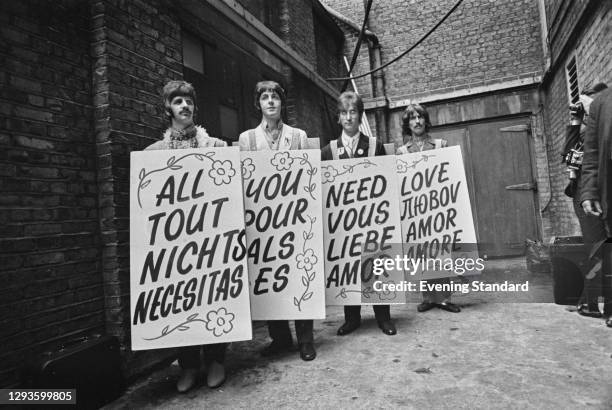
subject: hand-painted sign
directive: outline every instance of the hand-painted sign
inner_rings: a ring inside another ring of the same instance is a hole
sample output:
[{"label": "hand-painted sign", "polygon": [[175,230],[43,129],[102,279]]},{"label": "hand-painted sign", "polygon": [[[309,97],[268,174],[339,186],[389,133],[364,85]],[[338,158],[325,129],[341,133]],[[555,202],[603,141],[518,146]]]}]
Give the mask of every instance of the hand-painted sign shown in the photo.
[{"label": "hand-painted sign", "polygon": [[401,244],[401,237],[398,201],[398,189],[394,158],[381,156],[328,161],[320,168],[323,186],[323,207],[325,243],[326,302],[330,305],[384,304],[405,303],[405,295],[376,291],[373,286],[374,279],[387,283],[400,283],[403,279],[403,271],[386,272],[382,277],[374,277],[372,266],[372,257],[383,257],[385,252],[391,252],[392,244]]},{"label": "hand-painted sign", "polygon": [[130,276],[132,349],[136,350],[226,342],[251,339],[251,320],[247,279],[246,253],[239,151],[237,147],[217,149],[194,149],[133,152],[131,157],[130,216]]},{"label": "hand-painted sign", "polygon": [[[445,148],[401,155],[396,157],[398,178],[400,187],[400,211],[404,251],[407,257],[412,259],[431,260],[438,259],[444,268],[444,261],[449,266],[457,266],[451,261],[461,258],[477,259],[476,238],[465,172],[459,145]],[[453,269],[436,268],[423,271],[423,278],[428,279],[455,276]],[[478,271],[458,273],[474,274]]]},{"label": "hand-painted sign", "polygon": [[325,319],[325,310],[323,274],[323,238],[321,216],[321,205],[320,152],[316,150],[294,150],[290,151],[277,151],[241,152],[248,256],[252,316],[254,320],[311,319]]}]

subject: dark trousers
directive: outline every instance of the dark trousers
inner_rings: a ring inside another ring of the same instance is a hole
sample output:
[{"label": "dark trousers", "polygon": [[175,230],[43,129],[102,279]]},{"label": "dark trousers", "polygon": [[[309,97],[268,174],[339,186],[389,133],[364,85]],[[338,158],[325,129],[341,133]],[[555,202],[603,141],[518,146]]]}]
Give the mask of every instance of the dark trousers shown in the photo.
[{"label": "dark trousers", "polygon": [[608,238],[605,244],[603,244],[602,261],[602,282],[604,302],[604,316],[612,316],[612,238]]},{"label": "dark trousers", "polygon": [[[452,292],[446,291],[422,291],[423,296],[423,300],[426,302],[438,303],[449,302],[452,294]],[[427,280],[427,284],[445,284],[450,283],[450,278],[440,278],[438,279],[431,279]]]},{"label": "dark trousers", "polygon": [[[284,320],[267,321],[270,338],[272,338],[273,342],[287,345],[292,343],[292,337],[289,325],[289,321]],[[298,344],[309,343],[313,343],[313,320],[295,320],[296,337]]]},{"label": "dark trousers", "polygon": [[198,369],[201,363],[200,356],[200,351],[204,350],[204,363],[208,365],[213,361],[223,364],[225,359],[225,354],[228,343],[220,343],[216,344],[212,344],[200,346],[197,345],[193,346],[179,347],[179,354],[178,358],[179,364],[183,369]]},{"label": "dark trousers", "polygon": [[[573,206],[580,225],[583,239],[587,252],[591,252],[596,245],[606,238],[606,234],[604,224],[602,220],[594,216],[586,215],[581,205],[579,197],[581,185],[580,176],[577,180],[576,194],[573,199]],[[590,279],[584,277],[584,289],[581,298],[581,303],[585,303],[591,305],[597,304],[599,296],[603,294],[602,290],[602,286],[605,282],[605,278],[601,269],[598,269],[595,276]],[[594,265],[599,262],[596,260],[591,260],[584,272],[585,274],[589,272]]]},{"label": "dark trousers", "polygon": [[[345,322],[359,322],[361,319],[361,305],[349,305],[344,306]],[[390,313],[390,305],[372,305],[376,320],[380,323],[391,320]]]},{"label": "dark trousers", "polygon": [[[612,316],[612,237],[607,235],[606,234],[607,240],[603,245],[602,256],[602,280],[604,303],[604,317]],[[606,222],[608,227],[608,232],[612,231],[612,189],[608,188],[608,194],[607,203],[608,207],[607,212],[607,218]],[[612,170],[612,160],[608,158],[608,170]],[[611,176],[607,175],[606,181],[609,183]]]}]

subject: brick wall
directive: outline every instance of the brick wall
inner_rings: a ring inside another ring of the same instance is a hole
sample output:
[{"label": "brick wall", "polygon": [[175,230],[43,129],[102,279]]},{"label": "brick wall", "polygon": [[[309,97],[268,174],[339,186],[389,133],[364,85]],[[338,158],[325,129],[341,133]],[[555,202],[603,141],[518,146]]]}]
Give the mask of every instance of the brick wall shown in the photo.
[{"label": "brick wall", "polygon": [[[541,46],[537,2],[529,0],[516,0],[508,2],[481,0],[465,0],[459,7],[427,40],[402,59],[384,70],[387,94],[390,99],[400,99],[413,94],[431,90],[450,91],[463,87],[501,82],[519,75],[541,71]],[[431,2],[425,1],[394,1],[374,2],[370,13],[369,28],[380,38],[383,65],[412,45],[437,23],[456,2],[452,0]],[[363,2],[359,0],[348,1],[324,0],[324,2],[361,25],[364,13]],[[365,57],[355,74],[366,72],[369,63]],[[358,89],[368,90],[368,80],[358,80]]]},{"label": "brick wall", "polygon": [[240,4],[246,9],[255,17],[260,21],[265,24],[267,28],[274,32],[277,36],[282,37],[280,20],[281,10],[278,0],[239,0]]},{"label": "brick wall", "polygon": [[[565,51],[564,47],[569,44],[573,44],[572,36],[577,25],[581,24],[580,19],[585,16],[584,11],[592,7],[598,3],[605,3],[597,0],[581,1],[579,2],[567,0],[559,1],[555,0],[553,4],[548,7],[552,13],[547,15],[547,19],[548,31],[547,35],[552,59],[554,61],[560,58]],[[590,23],[590,20],[583,23]]]},{"label": "brick wall", "polygon": [[134,353],[130,351],[129,253],[129,155],[131,151],[142,149],[159,138],[166,125],[163,120],[160,91],[166,81],[182,77],[182,51],[179,23],[172,9],[163,1],[138,1],[102,0],[92,3],[92,16],[93,94],[98,172],[102,258],[106,311],[106,328],[108,333],[119,337],[124,355],[129,364],[126,369],[128,376],[137,373],[149,364],[150,357],[160,352],[144,352]]},{"label": "brick wall", "polygon": [[[357,75],[368,72],[372,69],[370,62],[370,58],[367,39],[364,37],[362,40],[357,59],[353,68],[352,75]],[[344,49],[343,54],[346,58],[349,64],[350,64],[358,39],[358,32],[355,32],[354,29],[348,29],[348,26],[344,24],[339,24],[343,29],[351,31],[346,31]],[[366,76],[354,80],[357,90],[362,97],[367,98],[371,98],[373,95],[373,91],[372,76]],[[344,69],[343,71],[346,72],[346,65],[343,60],[342,65]],[[350,83],[347,89],[352,89],[352,85]],[[357,23],[361,24],[361,20]]]},{"label": "brick wall", "polygon": [[335,25],[334,21],[316,1],[312,0],[301,1],[253,0],[240,0],[240,4],[287,44],[307,60],[316,69],[317,73],[324,77],[338,76],[341,69],[341,51],[344,40],[340,28],[333,29],[329,24]]},{"label": "brick wall", "polygon": [[95,152],[95,143],[92,125],[90,54],[89,49],[89,12],[87,2],[63,1],[22,1],[5,3],[0,18],[0,53],[3,63],[0,69],[0,189],[0,272],[3,285],[0,291],[0,361],[0,386],[13,385],[17,379],[17,368],[28,359],[73,337],[104,330],[104,305],[100,261]]},{"label": "brick wall", "polygon": [[576,50],[576,58],[579,84],[581,84],[581,89],[587,88],[598,82],[605,82],[612,88],[612,31],[611,27],[612,23],[612,5],[609,1],[606,6],[605,2],[601,2],[599,7],[589,19],[590,23],[586,28],[578,43]]},{"label": "brick wall", "polygon": [[344,38],[341,34],[340,30],[335,31],[326,24],[321,16],[315,14],[313,22],[314,39],[316,48],[316,70],[318,74],[325,78],[338,77],[344,74],[344,64],[341,59],[342,52],[343,48]]},{"label": "brick wall", "polygon": [[311,0],[303,1],[282,0],[279,5],[280,9],[280,27],[281,39],[290,47],[299,53],[304,59],[315,67],[317,63],[315,40],[313,32],[313,13]]},{"label": "brick wall", "polygon": [[[551,191],[551,201],[545,213],[550,219],[549,236],[580,235],[580,228],[574,212],[571,200],[562,193],[567,183],[567,173],[563,164],[561,164],[559,154],[563,148],[565,137],[565,128],[569,121],[568,110],[568,95],[564,63],[557,66],[544,88],[545,100],[544,122],[548,156]],[[571,37],[575,36],[567,48],[575,51],[579,86],[582,90],[598,82],[605,82],[612,87],[612,33],[610,29],[612,18],[609,5],[604,2],[595,2],[588,11],[588,25],[573,27],[580,15],[574,16],[556,30],[567,33],[558,37],[560,41],[570,41]],[[560,50],[564,48],[564,44],[552,44],[554,49]],[[556,56],[559,61],[565,62],[567,54]]]}]

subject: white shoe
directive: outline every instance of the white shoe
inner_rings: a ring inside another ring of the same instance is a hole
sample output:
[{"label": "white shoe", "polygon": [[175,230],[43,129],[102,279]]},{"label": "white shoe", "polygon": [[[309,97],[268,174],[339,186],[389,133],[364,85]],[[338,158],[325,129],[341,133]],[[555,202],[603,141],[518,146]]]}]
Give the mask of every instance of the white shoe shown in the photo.
[{"label": "white shoe", "polygon": [[224,365],[213,360],[208,367],[207,383],[208,387],[212,388],[216,388],[221,386],[225,381],[226,376],[225,371]]},{"label": "white shoe", "polygon": [[179,378],[176,385],[177,391],[180,393],[184,393],[194,387],[196,383],[198,374],[198,369],[183,369]]}]

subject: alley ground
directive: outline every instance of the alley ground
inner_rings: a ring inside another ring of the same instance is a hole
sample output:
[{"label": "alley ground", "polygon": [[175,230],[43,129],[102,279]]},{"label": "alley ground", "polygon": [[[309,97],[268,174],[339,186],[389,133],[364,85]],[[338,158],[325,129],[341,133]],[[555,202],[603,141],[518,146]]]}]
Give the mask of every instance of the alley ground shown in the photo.
[{"label": "alley ground", "polygon": [[186,394],[175,393],[175,381],[180,369],[176,362],[134,383],[121,398],[106,407],[110,409],[149,408],[153,409],[318,408],[505,409],[612,409],[612,329],[606,328],[602,319],[584,318],[565,306],[540,301],[552,299],[552,282],[550,273],[531,274],[526,270],[524,258],[499,261],[491,264],[491,273],[530,280],[532,288],[527,297],[532,303],[511,303],[512,297],[506,294],[477,298],[455,297],[463,310],[458,315],[437,309],[417,314],[415,303],[390,308],[398,330],[397,336],[386,336],[377,327],[370,307],[364,307],[362,325],[355,333],[342,337],[337,336],[336,331],[343,321],[342,307],[329,307],[326,321],[315,321],[315,341],[318,357],[312,362],[301,361],[297,351],[276,358],[264,358],[258,353],[269,341],[265,325],[256,323],[253,341],[233,343],[227,353],[227,382],[220,388],[212,390],[203,382]]}]

